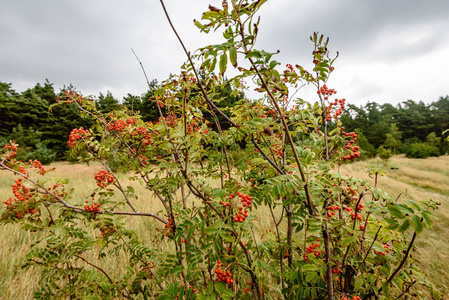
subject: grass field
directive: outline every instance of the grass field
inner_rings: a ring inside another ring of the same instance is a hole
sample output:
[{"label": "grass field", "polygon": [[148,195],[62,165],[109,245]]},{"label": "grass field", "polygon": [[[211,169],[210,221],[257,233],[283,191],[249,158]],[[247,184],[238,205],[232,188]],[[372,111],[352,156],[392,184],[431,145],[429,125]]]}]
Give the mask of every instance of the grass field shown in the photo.
[{"label": "grass field", "polygon": [[[418,236],[416,243],[418,250],[412,255],[419,267],[429,276],[429,280],[444,294],[449,294],[449,248],[446,241],[449,236],[449,156],[419,160],[410,159],[400,156],[391,158],[392,163],[398,166],[399,170],[388,170],[378,181],[379,186],[383,188],[394,198],[420,200],[434,199],[441,202],[440,209],[434,213],[439,219],[434,221],[433,231],[426,231]],[[15,269],[15,265],[25,256],[30,246],[38,237],[24,231],[19,226],[7,224],[0,227],[0,252],[2,256],[0,260],[0,299],[28,299],[32,298],[34,288],[38,285],[39,277],[38,272],[32,269],[28,270]],[[82,199],[87,198],[85,194],[95,188],[94,175],[101,167],[100,165],[83,166],[66,163],[56,163],[52,165],[56,169],[51,176],[59,176],[70,179],[71,185],[84,188],[76,190],[74,196]],[[367,179],[367,180],[373,182],[366,172],[366,167],[379,161],[369,160],[342,166],[341,171],[344,175]],[[130,226],[141,232],[144,240],[151,244],[152,236],[147,232],[153,232],[155,228],[152,222],[144,218],[130,218],[128,220]],[[0,191],[2,202],[12,196],[11,188],[14,178],[8,173],[0,171]],[[145,197],[145,188],[136,189],[140,200],[135,202],[138,210],[144,211],[151,207],[151,211],[155,212],[159,209],[157,201]],[[259,223],[260,227],[270,225],[263,222],[266,216],[259,216]],[[0,205],[0,212],[5,208]],[[115,259],[113,265],[118,265]],[[162,248],[166,245],[157,245]],[[120,272],[119,268],[114,272]]]}]

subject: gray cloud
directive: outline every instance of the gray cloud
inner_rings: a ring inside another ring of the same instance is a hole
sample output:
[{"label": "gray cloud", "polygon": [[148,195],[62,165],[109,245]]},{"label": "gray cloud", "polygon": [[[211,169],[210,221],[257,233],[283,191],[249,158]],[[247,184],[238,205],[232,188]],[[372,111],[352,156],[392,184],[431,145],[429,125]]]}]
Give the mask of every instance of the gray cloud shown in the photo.
[{"label": "gray cloud", "polygon": [[[355,0],[333,1],[290,0],[278,1],[271,0],[261,10],[262,20],[259,47],[272,51],[281,50],[278,60],[284,63],[299,63],[310,67],[312,45],[308,38],[315,30],[331,37],[330,50],[341,54],[336,64],[337,69],[331,82],[356,102],[362,103],[368,100],[383,102],[388,101],[397,102],[409,99],[431,101],[447,94],[448,65],[441,53],[449,53],[449,17],[449,0],[427,1],[387,1],[359,1]],[[159,1],[138,0],[132,1],[106,0],[52,1],[4,0],[0,17],[0,81],[11,82],[16,90],[20,91],[48,78],[57,88],[72,83],[85,94],[96,94],[110,90],[116,96],[121,98],[128,93],[139,94],[145,91],[146,85],[139,66],[130,49],[134,49],[144,64],[150,78],[165,79],[169,74],[178,72],[185,57],[163,14]],[[192,0],[165,0],[174,23],[190,51],[221,38],[202,34],[191,24],[194,18],[199,19],[209,3],[219,7],[222,1]]]}]

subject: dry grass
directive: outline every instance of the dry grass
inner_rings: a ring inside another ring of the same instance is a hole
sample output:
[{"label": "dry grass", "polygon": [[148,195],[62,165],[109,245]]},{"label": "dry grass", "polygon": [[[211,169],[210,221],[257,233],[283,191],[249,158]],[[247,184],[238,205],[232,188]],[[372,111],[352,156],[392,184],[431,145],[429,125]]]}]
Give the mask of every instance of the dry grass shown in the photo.
[{"label": "dry grass", "polygon": [[[420,268],[429,275],[429,280],[434,283],[443,294],[449,294],[449,272],[447,267],[449,263],[449,249],[446,245],[446,240],[449,236],[449,169],[449,156],[419,160],[413,160],[400,156],[392,157],[391,162],[398,166],[399,170],[387,170],[383,177],[379,177],[379,186],[385,189],[390,195],[404,199],[424,200],[432,198],[441,202],[441,208],[435,213],[438,218],[434,223],[434,228],[419,235],[417,241],[418,250],[413,255]],[[0,260],[0,299],[30,299],[39,282],[39,274],[35,269],[21,270],[15,270],[15,265],[22,260],[28,251],[31,243],[38,238],[15,225],[8,224],[0,227],[0,252],[3,256]],[[75,191],[73,196],[81,203],[95,187],[93,179],[94,173],[103,168],[100,164],[88,166],[64,163],[56,163],[52,165],[56,169],[51,176],[61,176],[70,180],[70,185],[78,187]],[[133,201],[138,210],[156,212],[163,209],[159,202],[149,196],[147,190],[123,178],[122,185],[134,185],[138,198]],[[152,244],[156,226],[152,220],[145,218],[128,217],[127,221],[130,227],[137,230],[145,243]],[[345,165],[339,170],[346,175],[366,179],[373,182],[366,172],[366,167],[379,161],[371,160]],[[10,187],[14,180],[9,173],[0,172],[0,192],[4,200],[12,196]],[[269,228],[272,222],[269,211],[260,211],[256,224],[259,229]],[[115,257],[101,263],[121,266]],[[168,244],[160,243],[156,247],[168,248]],[[112,270],[117,273],[121,272],[120,267]],[[219,182],[211,182],[214,187]],[[0,213],[4,208],[0,204]]]},{"label": "dry grass", "polygon": [[[30,249],[30,245],[35,241],[39,239],[39,234],[32,234],[23,230],[16,224],[7,224],[0,227],[0,249],[2,256],[0,260],[0,299],[33,299],[33,292],[38,285],[40,277],[38,270],[32,269],[23,270],[14,268],[20,262],[21,262]],[[104,168],[99,164],[95,164],[88,166],[77,164],[71,164],[63,162],[60,162],[50,165],[56,169],[48,176],[55,177],[59,176],[71,180],[66,188],[79,187],[74,190],[73,197],[79,205],[83,203],[89,196],[92,190],[96,188],[94,179],[94,174]],[[150,207],[152,212],[157,212],[163,208],[160,202],[148,197],[147,190],[143,187],[139,186],[127,179],[123,179],[121,182],[123,186],[132,185],[135,189],[137,197],[133,203],[138,211],[147,211]],[[145,243],[151,244],[154,235],[148,233],[155,232],[155,224],[147,218],[141,217],[126,217],[129,227],[137,230]],[[94,250],[87,258],[91,261],[96,261],[96,264],[109,270],[108,271],[112,275],[118,274],[123,271],[119,266],[126,266],[125,261],[126,257],[113,257],[108,260],[98,261]],[[11,186],[17,177],[12,177],[10,173],[4,171],[0,171],[0,191],[3,201],[12,196]],[[164,243],[159,243],[157,246],[163,248],[169,246]],[[4,206],[0,204],[0,213],[4,210]]]}]

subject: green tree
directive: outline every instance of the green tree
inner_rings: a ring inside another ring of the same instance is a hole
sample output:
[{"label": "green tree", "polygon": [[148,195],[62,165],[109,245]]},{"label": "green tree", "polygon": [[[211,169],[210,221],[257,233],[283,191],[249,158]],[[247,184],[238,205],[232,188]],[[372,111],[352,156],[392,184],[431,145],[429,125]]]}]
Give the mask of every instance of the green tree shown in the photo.
[{"label": "green tree", "polygon": [[36,159],[40,161],[44,164],[48,164],[52,162],[54,158],[54,154],[42,141],[42,133],[37,130],[35,130],[31,127],[27,129],[23,128],[23,127],[20,123],[17,127],[13,128],[11,135],[9,139],[15,141],[19,145],[19,149],[17,153],[17,159],[24,161],[28,161],[31,159]]},{"label": "green tree", "polygon": [[[154,93],[159,87],[158,83],[156,79],[153,79],[150,83],[149,89],[148,90],[141,98],[140,114],[141,114],[143,120],[148,122],[151,121],[157,121],[159,118],[159,114]],[[161,108],[164,113],[166,113],[166,108],[165,106]]]},{"label": "green tree", "polygon": [[402,143],[401,142],[402,134],[398,129],[398,128],[397,124],[391,122],[390,127],[390,133],[386,133],[386,139],[384,143],[384,146],[388,148],[392,153],[396,155],[397,149],[401,148]]},{"label": "green tree", "polygon": [[138,96],[132,95],[128,93],[123,99],[122,105],[127,108],[131,111],[134,112],[141,111],[142,102],[142,98]]},{"label": "green tree", "polygon": [[0,136],[6,137],[10,135],[14,127],[18,125],[17,121],[17,117],[18,117],[16,112],[18,99],[20,96],[16,91],[12,89],[10,83],[6,83],[0,82],[0,112],[1,116],[0,121]]},{"label": "green tree", "polygon": [[96,102],[97,102],[99,110],[104,113],[110,112],[119,108],[119,101],[115,98],[113,96],[111,92],[107,91],[106,95],[100,92],[100,93]]},{"label": "green tree", "polygon": [[354,130],[357,135],[357,139],[356,144],[360,147],[361,157],[362,159],[367,158],[371,158],[376,156],[376,150],[374,146],[369,142],[364,133],[359,129],[357,128]]}]

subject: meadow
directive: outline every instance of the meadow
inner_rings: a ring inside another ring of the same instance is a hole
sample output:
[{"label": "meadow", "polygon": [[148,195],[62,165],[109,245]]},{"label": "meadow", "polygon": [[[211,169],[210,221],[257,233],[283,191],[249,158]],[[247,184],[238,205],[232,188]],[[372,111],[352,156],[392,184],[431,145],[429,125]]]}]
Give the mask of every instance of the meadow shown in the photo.
[{"label": "meadow", "polygon": [[[431,231],[425,231],[418,236],[416,243],[417,249],[412,255],[418,267],[426,273],[430,282],[434,284],[442,294],[449,294],[449,249],[446,238],[449,238],[449,156],[442,156],[438,158],[416,159],[408,159],[402,156],[396,156],[391,158],[390,162],[398,167],[398,169],[386,169],[384,174],[378,180],[378,185],[385,190],[394,198],[399,198],[399,200],[412,199],[417,201],[431,198],[441,202],[440,208],[434,212],[437,218]],[[33,291],[39,284],[39,271],[32,269],[24,270],[15,266],[23,259],[30,248],[31,244],[37,241],[39,237],[13,224],[0,225],[0,297],[0,299],[32,299]],[[70,186],[83,188],[75,190],[73,196],[77,199],[86,199],[88,193],[95,188],[94,173],[103,168],[99,165],[92,165],[88,166],[63,162],[59,162],[51,165],[56,168],[50,176],[61,176],[70,180]],[[147,218],[135,217],[127,217],[127,221],[130,227],[136,229],[146,244],[153,244],[161,248],[169,249],[169,245],[156,239],[156,226],[154,221]],[[369,177],[366,168],[371,165],[380,163],[380,160],[367,160],[341,166],[340,172],[345,175],[361,178],[373,183],[374,179]],[[136,204],[138,210],[156,212],[160,209],[158,201],[151,198],[143,187],[139,187],[135,189],[139,199]],[[0,171],[0,193],[3,201],[12,196],[11,185],[14,179],[8,172]],[[112,272],[121,272],[119,256],[101,263]],[[263,211],[255,223],[260,228],[269,228],[269,222],[263,222],[269,218]],[[132,184],[123,179],[123,185]],[[4,205],[0,206],[0,212],[4,211]],[[91,253],[93,260],[96,253]]]}]

